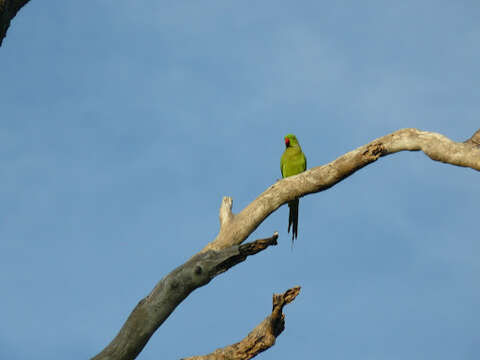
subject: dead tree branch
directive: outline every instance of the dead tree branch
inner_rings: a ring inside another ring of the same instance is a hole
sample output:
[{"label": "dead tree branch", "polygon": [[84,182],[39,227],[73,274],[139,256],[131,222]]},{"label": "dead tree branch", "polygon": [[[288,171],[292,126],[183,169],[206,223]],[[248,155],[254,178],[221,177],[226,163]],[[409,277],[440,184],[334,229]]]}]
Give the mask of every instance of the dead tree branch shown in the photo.
[{"label": "dead tree branch", "polygon": [[226,347],[215,350],[213,353],[202,356],[195,356],[183,359],[184,360],[247,360],[252,358],[271,347],[275,344],[276,338],[282,333],[285,328],[285,316],[282,312],[284,306],[294,300],[300,291],[300,287],[296,286],[282,294],[273,294],[273,307],[271,315],[267,317],[241,341]]},{"label": "dead tree branch", "polygon": [[402,151],[422,151],[433,160],[454,165],[471,168],[480,171],[480,147],[476,145],[480,140],[480,130],[470,139],[465,142],[455,142],[438,133],[421,131],[413,128],[406,128],[382,137],[343,155],[328,164],[313,168],[298,175],[283,179],[272,185],[238,214],[232,214],[232,198],[225,198],[222,203],[222,209],[220,213],[221,225],[218,236],[201,251],[220,249],[242,243],[263,221],[268,216],[282,205],[296,198],[328,189],[367,165],[382,157]]},{"label": "dead tree branch", "polygon": [[2,42],[5,37],[11,21],[16,15],[17,13],[29,0],[0,0],[0,47],[2,44]]},{"label": "dead tree branch", "polygon": [[251,244],[240,245],[268,216],[282,205],[296,198],[328,189],[365,166],[385,156],[402,151],[422,151],[433,160],[458,166],[469,167],[480,172],[480,146],[478,146],[480,131],[476,132],[470,139],[464,142],[455,142],[438,133],[421,131],[416,129],[402,129],[373,141],[345,154],[328,164],[313,168],[298,175],[282,179],[271,186],[238,214],[232,212],[232,199],[228,197],[223,198],[220,210],[220,229],[217,237],[202,250],[183,265],[174,270],[159,282],[149,295],[137,305],[118,334],[106,348],[93,359],[103,359],[119,360],[134,359],[143,348],[155,331],[179,304],[195,289],[206,284],[213,278],[253,254],[275,244],[278,234],[269,239],[259,240]]},{"label": "dead tree branch", "polygon": [[141,351],[156,330],[185,298],[195,289],[209,283],[213,278],[239,263],[244,261],[248,256],[253,255],[277,243],[278,233],[275,233],[272,237],[237,246],[233,246],[219,251],[215,250],[199,253],[164,277],[155,287],[148,296],[141,300],[134,309],[117,335],[108,346],[93,359],[98,360],[102,359],[121,360],[134,359]]}]

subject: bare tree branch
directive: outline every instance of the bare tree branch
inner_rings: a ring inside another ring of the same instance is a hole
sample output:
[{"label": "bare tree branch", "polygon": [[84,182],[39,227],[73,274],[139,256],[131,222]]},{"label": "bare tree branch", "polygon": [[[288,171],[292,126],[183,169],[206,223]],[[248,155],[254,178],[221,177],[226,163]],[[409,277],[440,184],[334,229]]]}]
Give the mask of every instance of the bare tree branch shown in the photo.
[{"label": "bare tree branch", "polygon": [[164,277],[155,287],[148,296],[141,300],[134,309],[117,335],[108,346],[93,359],[98,360],[102,359],[121,360],[134,359],[141,351],[156,330],[182,301],[195,289],[209,283],[213,278],[239,263],[244,261],[248,256],[253,255],[265,249],[269,246],[277,244],[278,233],[274,233],[272,237],[237,246],[233,246],[219,251],[215,250],[199,253]]},{"label": "bare tree branch", "polygon": [[106,348],[93,359],[97,360],[102,359],[122,360],[135,358],[155,331],[178,305],[195,289],[206,284],[215,276],[242,261],[248,256],[262,250],[270,245],[276,244],[277,234],[270,238],[239,246],[270,214],[284,204],[296,198],[328,189],[365,166],[384,156],[401,151],[422,151],[433,160],[459,166],[468,167],[480,171],[480,146],[478,146],[479,130],[466,142],[455,142],[438,133],[426,132],[415,129],[402,129],[373,141],[350,152],[345,154],[328,164],[313,168],[298,175],[282,179],[271,186],[239,213],[235,215],[232,211],[233,200],[228,197],[223,198],[220,210],[220,229],[217,237],[202,250],[183,265],[174,270],[157,284],[150,294],[137,305],[118,334]]},{"label": "bare tree branch", "polygon": [[328,189],[357,171],[381,157],[402,151],[422,151],[433,160],[459,166],[468,167],[480,171],[480,149],[475,142],[480,140],[480,130],[470,139],[465,142],[455,142],[438,133],[421,131],[413,128],[399,130],[391,134],[384,136],[345,154],[328,164],[313,168],[298,175],[282,179],[271,186],[239,213],[235,215],[231,212],[232,200],[228,197],[223,204],[224,210],[221,215],[225,220],[221,221],[221,227],[217,237],[202,250],[220,249],[242,243],[263,221],[268,216],[282,205],[296,198]]},{"label": "bare tree branch", "polygon": [[464,142],[466,143],[478,146],[480,146],[480,129],[476,132],[475,132],[473,136]]},{"label": "bare tree branch", "polygon": [[3,40],[5,37],[11,21],[16,15],[17,13],[29,0],[0,0],[0,47],[2,44]]},{"label": "bare tree branch", "polygon": [[226,347],[215,350],[213,353],[202,356],[195,356],[183,359],[184,360],[245,360],[250,359],[274,345],[277,337],[282,333],[285,328],[285,315],[282,313],[283,307],[293,301],[300,292],[300,285],[288,290],[282,294],[273,294],[273,306],[271,315],[267,317],[241,341]]}]

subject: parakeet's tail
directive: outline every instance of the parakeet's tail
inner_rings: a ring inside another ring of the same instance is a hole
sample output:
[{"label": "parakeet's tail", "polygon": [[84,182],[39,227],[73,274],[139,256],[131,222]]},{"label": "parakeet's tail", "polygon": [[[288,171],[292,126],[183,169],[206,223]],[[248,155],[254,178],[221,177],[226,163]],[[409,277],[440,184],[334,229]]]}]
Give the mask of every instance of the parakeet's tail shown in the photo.
[{"label": "parakeet's tail", "polygon": [[290,232],[290,228],[292,227],[292,243],[293,245],[293,241],[297,238],[298,228],[298,217],[299,201],[300,200],[296,199],[288,203],[289,209],[289,217],[288,232]]}]

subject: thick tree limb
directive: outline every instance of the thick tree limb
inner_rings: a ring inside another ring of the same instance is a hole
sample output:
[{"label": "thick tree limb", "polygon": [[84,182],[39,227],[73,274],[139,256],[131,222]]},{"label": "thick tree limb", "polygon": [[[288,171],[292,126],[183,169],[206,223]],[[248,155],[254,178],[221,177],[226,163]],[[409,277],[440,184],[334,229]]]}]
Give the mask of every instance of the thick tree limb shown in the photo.
[{"label": "thick tree limb", "polygon": [[11,21],[17,13],[29,0],[0,0],[0,47],[2,44],[2,42],[5,37]]},{"label": "thick tree limb", "polygon": [[226,347],[215,350],[213,353],[202,356],[195,356],[183,359],[184,360],[245,360],[250,359],[274,345],[277,337],[282,333],[285,327],[285,316],[282,312],[284,306],[294,300],[300,291],[300,287],[298,286],[288,290],[282,294],[273,294],[273,306],[272,313],[266,318],[241,341]]},{"label": "thick tree limb", "polygon": [[342,156],[328,164],[313,168],[298,175],[282,179],[271,186],[239,213],[235,215],[231,212],[232,201],[229,197],[223,202],[220,217],[221,226],[217,237],[201,251],[206,251],[214,249],[219,250],[233,245],[242,243],[262,222],[268,216],[282,205],[296,198],[328,189],[365,166],[384,156],[402,151],[422,151],[433,160],[459,166],[468,167],[480,171],[480,149],[477,145],[480,141],[480,130],[470,139],[465,142],[455,142],[438,133],[421,131],[413,128],[399,130],[391,134],[381,137]]},{"label": "thick tree limb", "polygon": [[135,358],[155,331],[178,305],[195,289],[208,283],[212,278],[243,260],[248,256],[262,250],[270,245],[276,244],[277,234],[270,238],[239,246],[262,222],[268,216],[282,205],[296,198],[328,189],[365,166],[384,156],[401,151],[422,151],[433,160],[459,166],[468,167],[480,171],[480,150],[479,141],[480,131],[476,132],[470,139],[464,142],[455,142],[438,133],[426,132],[415,129],[402,129],[373,141],[350,152],[325,165],[313,168],[298,175],[283,179],[273,184],[237,215],[232,214],[232,198],[224,197],[220,210],[220,230],[216,238],[199,253],[161,280],[147,297],[139,302],[114,340],[98,355],[94,359],[111,359],[119,360]]},{"label": "thick tree limb", "polygon": [[164,277],[155,287],[148,296],[141,300],[134,309],[117,335],[107,347],[92,359],[99,360],[121,360],[134,359],[141,351],[156,330],[182,301],[195,289],[209,283],[213,278],[239,263],[244,261],[248,256],[253,255],[265,249],[269,246],[277,244],[278,232],[271,237],[238,246],[234,246],[218,251],[210,251],[199,253]]}]

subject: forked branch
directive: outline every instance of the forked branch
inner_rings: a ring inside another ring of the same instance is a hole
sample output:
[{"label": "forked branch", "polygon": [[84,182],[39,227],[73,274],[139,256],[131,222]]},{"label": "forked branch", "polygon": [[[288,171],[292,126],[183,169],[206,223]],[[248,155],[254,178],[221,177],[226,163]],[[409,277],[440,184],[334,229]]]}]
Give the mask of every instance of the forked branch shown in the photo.
[{"label": "forked branch", "polygon": [[470,139],[464,142],[455,142],[438,133],[421,131],[413,128],[399,130],[391,134],[384,136],[345,154],[330,163],[310,169],[298,175],[283,179],[273,184],[238,214],[231,213],[231,198],[227,202],[230,206],[224,212],[230,211],[228,222],[223,222],[217,237],[202,250],[220,249],[242,243],[263,221],[268,216],[282,205],[296,198],[326,190],[354,173],[365,166],[385,156],[402,151],[422,151],[433,160],[454,165],[471,168],[480,171],[480,129]]},{"label": "forked branch", "polygon": [[283,307],[293,301],[300,292],[300,287],[296,286],[282,294],[273,294],[273,304],[272,313],[266,318],[256,327],[241,341],[226,347],[215,350],[213,353],[202,356],[195,356],[183,359],[184,360],[245,360],[250,359],[274,345],[277,337],[282,333],[285,328],[285,315],[282,313]]},{"label": "forked branch", "polygon": [[218,251],[209,251],[197,254],[162,279],[155,287],[148,296],[141,300],[134,309],[117,335],[107,347],[93,359],[127,360],[134,359],[141,351],[155,331],[168,317],[181,302],[195,289],[207,284],[215,277],[239,263],[244,261],[248,256],[253,255],[277,243],[278,233],[274,233],[272,237],[258,240],[242,245],[238,245]]},{"label": "forked branch", "polygon": [[213,278],[253,254],[275,244],[278,234],[270,238],[239,246],[268,216],[282,205],[293,199],[328,189],[367,165],[382,157],[401,151],[422,151],[433,160],[459,166],[467,167],[480,171],[480,129],[466,142],[455,142],[438,133],[426,132],[415,129],[402,129],[373,141],[345,154],[328,164],[316,167],[297,175],[278,181],[267,189],[237,215],[232,214],[232,198],[224,197],[220,210],[220,229],[217,237],[202,250],[183,265],[174,270],[159,282],[149,295],[137,305],[116,337],[95,359],[108,359],[123,360],[135,358],[155,331],[179,304],[195,289],[206,284]]}]

